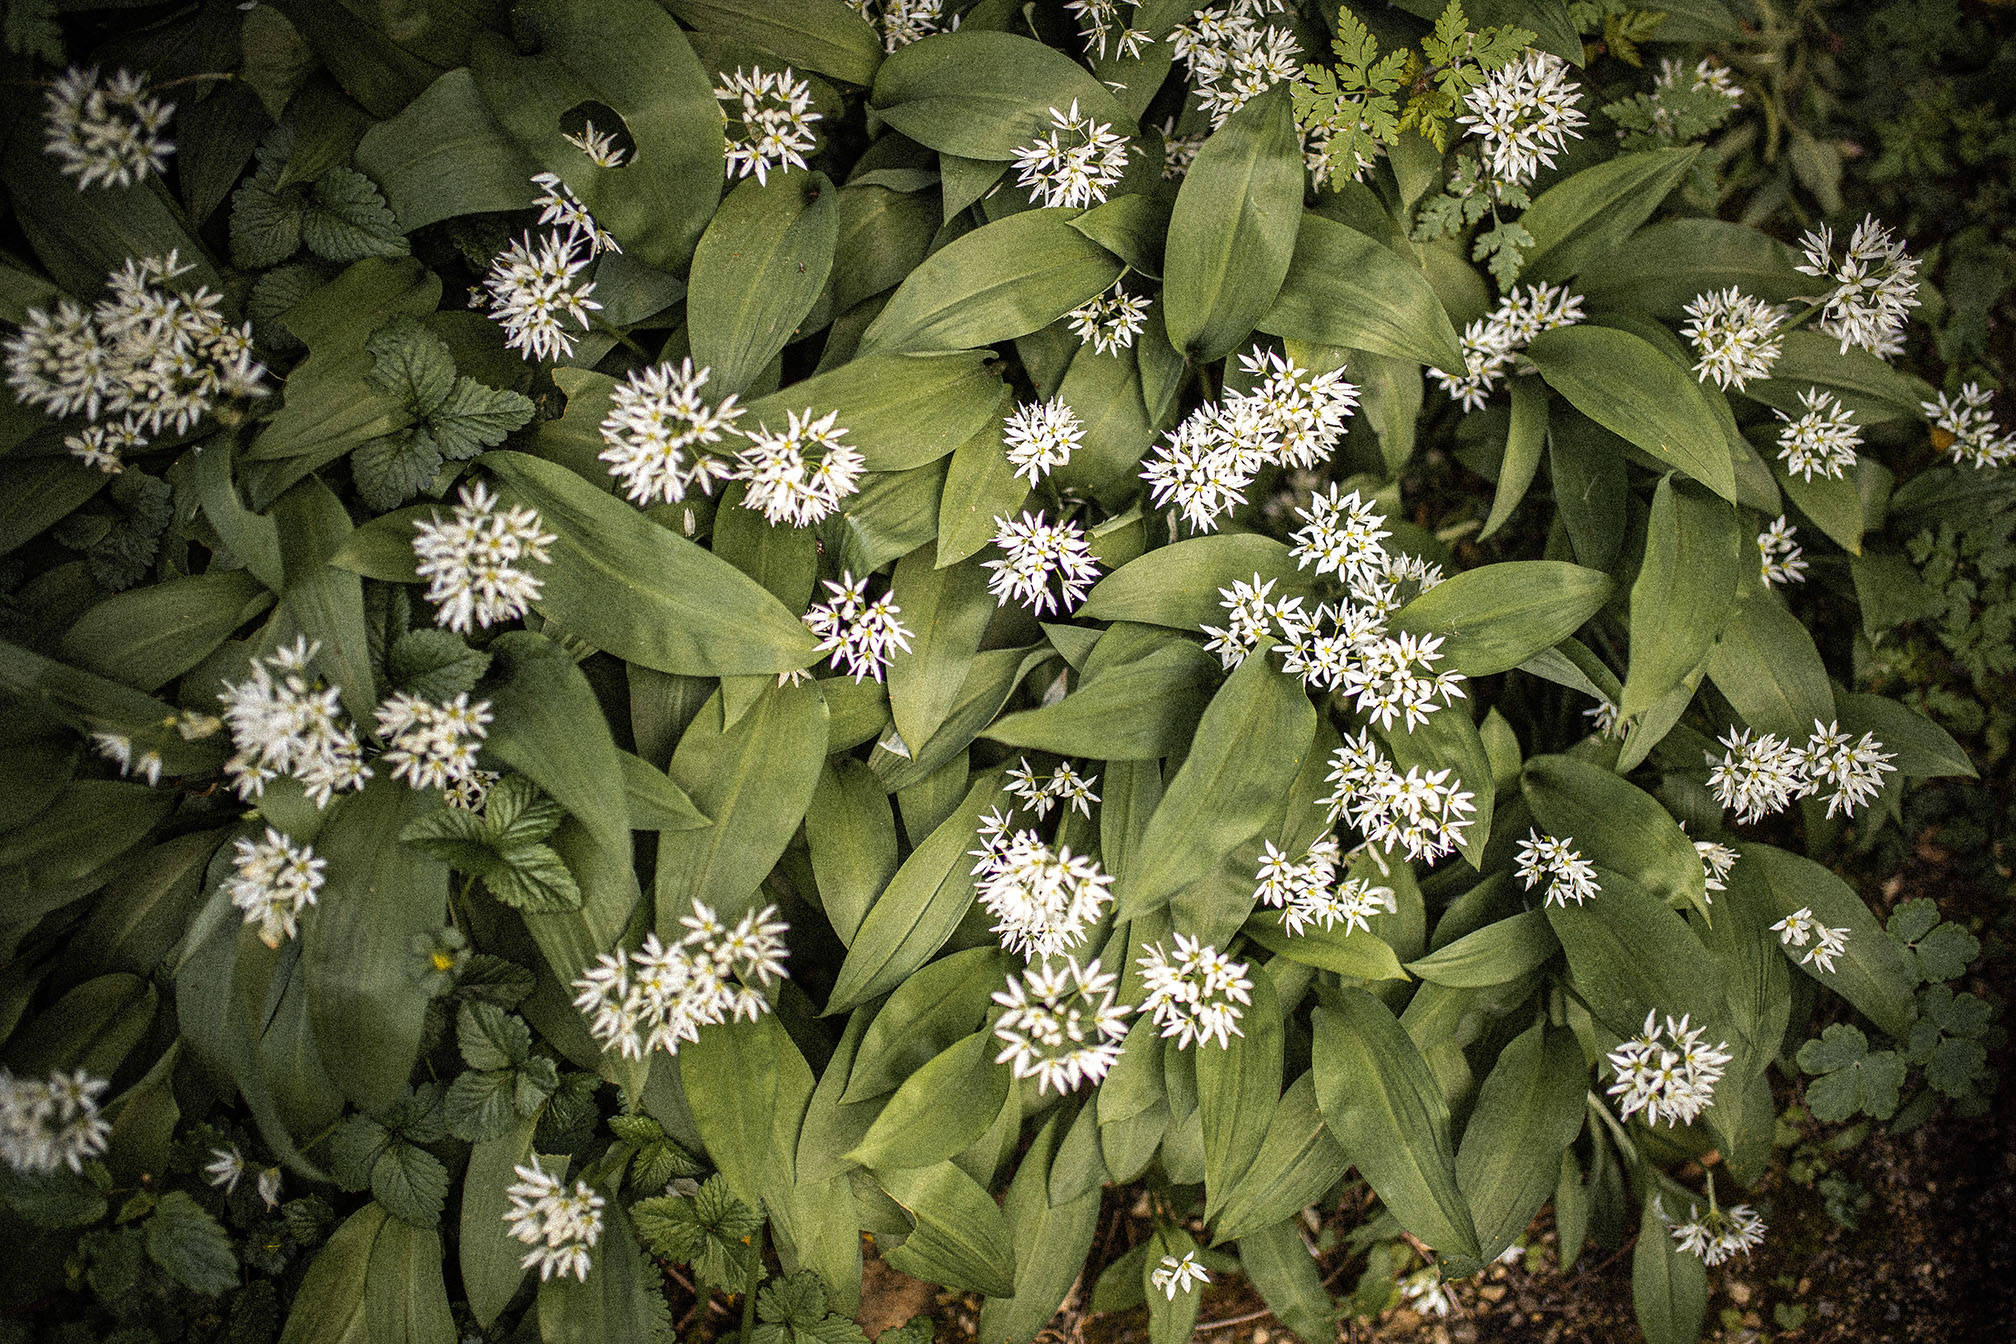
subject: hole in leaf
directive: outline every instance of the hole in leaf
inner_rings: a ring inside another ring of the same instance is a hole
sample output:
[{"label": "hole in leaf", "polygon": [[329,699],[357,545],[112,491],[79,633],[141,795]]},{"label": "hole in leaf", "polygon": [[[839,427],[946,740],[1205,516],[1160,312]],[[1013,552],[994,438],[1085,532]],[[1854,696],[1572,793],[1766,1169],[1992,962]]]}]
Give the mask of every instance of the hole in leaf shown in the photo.
[{"label": "hole in leaf", "polygon": [[587,100],[573,106],[560,116],[559,123],[563,136],[589,161],[605,168],[615,168],[627,165],[635,158],[636,144],[621,116],[610,105],[594,100]]}]

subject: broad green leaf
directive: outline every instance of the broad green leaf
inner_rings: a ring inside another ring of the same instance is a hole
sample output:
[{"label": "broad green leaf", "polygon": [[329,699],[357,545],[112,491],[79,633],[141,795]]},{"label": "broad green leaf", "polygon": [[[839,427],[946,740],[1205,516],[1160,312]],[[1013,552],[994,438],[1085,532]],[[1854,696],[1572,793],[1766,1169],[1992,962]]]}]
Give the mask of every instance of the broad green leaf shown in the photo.
[{"label": "broad green leaf", "polygon": [[[1190,640],[1158,632],[1144,654],[1085,675],[1078,686],[1054,704],[1005,715],[980,735],[1008,745],[1103,760],[1156,759],[1176,753],[1189,743],[1219,675],[1219,661]],[[1146,628],[1118,626],[1104,638],[1111,641],[1117,632]]]},{"label": "broad green leaf", "polygon": [[889,1098],[872,1127],[848,1157],[879,1172],[901,1167],[922,1167],[950,1159],[980,1139],[1008,1097],[1011,1076],[1007,1066],[993,1062],[999,1044],[990,1029],[969,1034],[918,1069]]},{"label": "broad green leaf", "polygon": [[1302,1211],[1334,1185],[1351,1163],[1325,1125],[1315,1097],[1313,1072],[1305,1072],[1284,1092],[1267,1123],[1265,1136],[1250,1167],[1224,1199],[1213,1228],[1216,1243],[1240,1239]]},{"label": "broad green leaf", "polygon": [[343,706],[354,718],[368,722],[377,704],[375,675],[369,649],[360,578],[328,563],[352,531],[345,508],[330,488],[315,478],[296,485],[279,500],[272,513],[279,529],[286,588],[281,605],[307,639],[320,645],[315,665],[339,691]]},{"label": "broad green leaf", "polygon": [[821,172],[781,174],[768,184],[747,179],[727,195],[696,248],[687,295],[688,335],[695,362],[710,367],[721,395],[740,393],[795,335],[800,323],[812,309],[833,265],[838,223],[832,184]]},{"label": "broad green leaf", "polygon": [[[1679,1248],[1656,1202],[1648,1197],[1643,1208],[1632,1263],[1632,1297],[1637,1320],[1648,1344],[1699,1344],[1707,1314],[1706,1265],[1697,1255]],[[1678,1209],[1668,1211],[1668,1216],[1681,1216]]]},{"label": "broad green leaf", "polygon": [[567,653],[542,635],[514,630],[498,637],[490,646],[502,683],[490,695],[495,721],[484,746],[502,762],[525,775],[585,825],[601,850],[627,863],[630,850],[630,827],[620,757],[591,685]]},{"label": "broad green leaf", "polygon": [[198,1294],[213,1297],[239,1286],[238,1266],[230,1236],[219,1222],[185,1191],[173,1190],[164,1193],[143,1226],[148,1256],[180,1284]]},{"label": "broad green leaf", "polygon": [[616,1340],[656,1341],[674,1337],[661,1271],[642,1254],[629,1221],[612,1189],[604,1191],[608,1204],[603,1235],[595,1250],[595,1268],[585,1280],[561,1275],[541,1283],[538,1290],[537,1311],[541,1344],[604,1344]]},{"label": "broad green leaf", "polygon": [[774,54],[797,69],[813,71],[847,83],[864,86],[871,82],[884,54],[874,29],[845,0],[796,0],[785,6],[766,0],[666,0],[667,8],[699,32],[745,41]]},{"label": "broad green leaf", "polygon": [[393,1219],[385,1223],[373,1245],[366,1272],[365,1295],[365,1326],[373,1344],[454,1344],[458,1337],[442,1272],[442,1250],[439,1234],[431,1229],[418,1229]]},{"label": "broad green leaf", "polygon": [[470,70],[462,66],[445,73],[394,118],[372,125],[358,142],[355,163],[378,184],[404,232],[410,232],[452,216],[525,208],[535,192],[529,180],[540,169],[505,133],[480,96]]},{"label": "broad green leaf", "polygon": [[1011,215],[971,231],[932,254],[897,288],[862,338],[862,353],[926,352],[968,349],[1035,333],[1112,285],[1122,267],[1114,256],[1070,226],[1070,211],[1039,209]]},{"label": "broad green leaf", "polygon": [[1495,804],[1494,773],[1481,734],[1471,718],[1468,701],[1460,701],[1432,713],[1426,722],[1409,729],[1397,722],[1379,733],[1393,759],[1395,767],[1403,774],[1417,766],[1426,773],[1447,769],[1453,772],[1452,781],[1471,793],[1473,809],[1457,847],[1462,857],[1481,872],[1484,867],[1484,849],[1490,834]]},{"label": "broad green leaf", "polygon": [[1863,495],[1855,477],[1830,478],[1822,476],[1809,480],[1788,470],[1783,461],[1773,463],[1773,474],[1785,497],[1826,536],[1852,556],[1860,554],[1866,519]]},{"label": "broad green leaf", "polygon": [[1546,446],[1547,400],[1542,386],[1531,377],[1515,377],[1510,384],[1510,420],[1505,452],[1501,460],[1496,490],[1490,512],[1479,535],[1480,541],[1489,537],[1500,529],[1523,500],[1536,474]]},{"label": "broad green leaf", "polygon": [[803,820],[807,846],[822,909],[842,943],[851,942],[874,898],[885,889],[898,867],[898,842],[889,797],[866,764],[842,755],[826,760]]},{"label": "broad green leaf", "polygon": [[1185,1344],[1195,1336],[1202,1295],[1201,1289],[1193,1284],[1172,1296],[1155,1286],[1152,1278],[1166,1261],[1181,1261],[1196,1251],[1196,1244],[1187,1232],[1168,1222],[1157,1227],[1146,1244],[1138,1275],[1139,1287],[1147,1306],[1149,1344]]},{"label": "broad green leaf", "polygon": [[1736,499],[1736,480],[1729,442],[1704,390],[1691,373],[1643,337],[1614,328],[1581,324],[1540,333],[1527,347],[1527,354],[1548,384],[1588,418],[1730,500]]},{"label": "broad green leaf", "polygon": [[1530,758],[1521,777],[1524,796],[1543,832],[1568,842],[1592,863],[1621,872],[1659,900],[1686,902],[1711,919],[1702,863],[1693,845],[1663,805],[1649,794],[1601,767],[1571,756],[1549,755]]},{"label": "broad green leaf", "polygon": [[1408,964],[1405,969],[1422,980],[1457,988],[1482,988],[1509,983],[1543,965],[1560,946],[1542,912],[1528,909],[1473,931]]},{"label": "broad green leaf", "polygon": [[[1619,246],[1654,213],[1668,194],[1678,185],[1699,154],[1697,145],[1619,155],[1569,176],[1540,194],[1519,220],[1534,240],[1526,255],[1521,277],[1531,280],[1557,281],[1566,279]],[[1657,255],[1640,251],[1641,258]]]},{"label": "broad green leaf", "polygon": [[1550,408],[1548,442],[1549,470],[1557,512],[1578,561],[1593,569],[1613,571],[1623,543],[1628,515],[1627,447],[1613,434],[1571,408]]},{"label": "broad green leaf", "polygon": [[1242,932],[1261,946],[1293,961],[1362,980],[1405,980],[1407,976],[1393,948],[1371,931],[1306,926],[1300,934],[1289,934],[1279,913],[1257,909],[1242,927]]},{"label": "broad green leaf", "polygon": [[1291,1217],[1240,1235],[1237,1247],[1241,1270],[1277,1319],[1297,1337],[1304,1340],[1321,1339],[1334,1330],[1334,1304],[1322,1279],[1318,1259],[1305,1239],[1298,1219]]},{"label": "broad green leaf", "polygon": [[1735,608],[1750,568],[1750,552],[1734,509],[1724,502],[1680,486],[1668,476],[1657,485],[1648,519],[1645,555],[1630,594],[1632,640],[1628,668],[1618,702],[1620,718],[1634,719],[1681,685],[1706,658]]},{"label": "broad green leaf", "polygon": [[147,836],[173,810],[174,798],[164,790],[156,791],[141,783],[102,779],[82,779],[71,783],[24,828],[0,837],[0,898],[16,919],[33,920],[83,893],[66,885],[80,880],[90,887],[90,877]]},{"label": "broad green leaf", "polygon": [[1448,314],[1423,272],[1376,239],[1317,213],[1304,213],[1295,237],[1292,261],[1274,303],[1255,323],[1261,331],[1291,339],[1347,347],[1454,371],[1463,369],[1462,351]]},{"label": "broad green leaf", "polygon": [[1130,918],[1153,910],[1215,866],[1222,857],[1265,827],[1286,787],[1298,771],[1314,737],[1315,713],[1299,683],[1274,670],[1264,658],[1249,658],[1225,681],[1203,714],[1189,752],[1146,826],[1139,859],[1116,882],[1117,914]]},{"label": "broad green leaf", "polygon": [[1229,1195],[1254,1166],[1282,1096],[1284,1026],[1281,1007],[1271,979],[1263,972],[1252,976],[1251,1001],[1240,1021],[1241,1032],[1224,1044],[1201,1041],[1193,1044],[1203,1136],[1207,1219],[1223,1208]]},{"label": "broad green leaf", "polygon": [[775,1013],[749,1021],[736,1019],[700,1029],[699,1040],[683,1044],[677,1058],[681,1083],[707,1155],[742,1203],[760,1210],[769,1194],[790,1188],[799,1128],[815,1086],[811,1071]]},{"label": "broad green leaf", "polygon": [[[0,556],[13,551],[88,501],[109,483],[107,474],[66,455],[0,462],[0,490],[4,490],[4,498],[0,498]],[[221,454],[222,448],[212,447],[211,452]]]},{"label": "broad green leaf", "polygon": [[1457,1177],[1476,1224],[1483,1259],[1494,1258],[1518,1238],[1556,1186],[1560,1152],[1572,1144],[1582,1125],[1589,1077],[1579,1046],[1571,1032],[1536,1023],[1505,1046],[1479,1092],[1457,1152]]},{"label": "broad green leaf", "polygon": [[325,260],[346,263],[370,257],[394,257],[407,255],[411,250],[392,213],[374,184],[360,172],[338,165],[324,172],[307,195],[301,221],[301,236],[308,249]]},{"label": "broad green leaf", "polygon": [[1818,723],[1833,721],[1833,693],[1819,651],[1802,621],[1768,592],[1754,591],[1723,627],[1707,666],[1707,675],[1751,728],[1804,742]]},{"label": "broad green leaf", "polygon": [[1286,89],[1277,87],[1248,102],[1206,140],[1182,181],[1171,218],[1166,251],[1163,315],[1171,345],[1202,363],[1222,358],[1247,337],[1275,301],[1295,255],[1305,168]]},{"label": "broad green leaf", "polygon": [[1463,571],[1420,594],[1397,612],[1390,623],[1395,630],[1444,636],[1443,664],[1474,678],[1511,669],[1572,635],[1604,606],[1614,586],[1608,575],[1563,561],[1507,561]]},{"label": "broad green leaf", "polygon": [[1909,952],[1890,936],[1850,886],[1833,872],[1809,859],[1769,845],[1747,843],[1740,846],[1740,865],[1756,864],[1773,903],[1772,917],[1781,919],[1804,907],[1824,926],[1848,929],[1846,951],[1836,959],[1836,970],[1828,974],[1809,964],[1798,968],[1847,1000],[1887,1034],[1902,1039],[1916,1014],[1912,997],[1918,978]]},{"label": "broad green leaf", "polygon": [[365,1308],[366,1282],[372,1251],[389,1218],[381,1207],[370,1202],[351,1214],[315,1254],[296,1294],[280,1339],[282,1344],[376,1344],[368,1331]]},{"label": "broad green leaf", "polygon": [[[1574,287],[1594,309],[1628,308],[1673,321],[1683,317],[1686,306],[1704,293],[1734,286],[1747,295],[1779,304],[1813,292],[1813,280],[1794,270],[1798,255],[1788,244],[1757,229],[1712,218],[1672,218],[1643,227],[1619,247],[1582,267]],[[1657,265],[1646,265],[1647,258],[1656,258]]]},{"label": "broad green leaf", "polygon": [[869,101],[874,113],[902,134],[935,150],[969,159],[1007,160],[1050,128],[1050,113],[1072,107],[1124,136],[1134,133],[1134,121],[1105,86],[1065,53],[1021,35],[971,30],[935,35],[900,47],[881,63]]},{"label": "broad green leaf", "polygon": [[987,369],[985,351],[926,354],[866,354],[747,404],[741,425],[783,427],[791,410],[837,413],[836,424],[849,430],[846,442],[862,453],[870,472],[898,471],[924,465],[948,455],[968,439],[998,423],[1003,388],[998,376]]},{"label": "broad green leaf", "polygon": [[1196,631],[1205,624],[1222,624],[1227,614],[1219,591],[1239,582],[1275,581],[1270,594],[1276,600],[1295,593],[1308,591],[1286,545],[1272,538],[1246,532],[1198,537],[1155,548],[1106,575],[1095,585],[1074,616],[1082,620],[1131,621]]},{"label": "broad green leaf", "polygon": [[[1099,1223],[1100,1199],[1096,1186],[1069,1199],[1053,1203],[1054,1172],[1063,1160],[1053,1163],[1057,1120],[1047,1123],[1022,1158],[1002,1205],[1014,1245],[1016,1294],[1009,1298],[990,1298],[982,1308],[978,1325],[980,1344],[1016,1344],[1032,1338],[1051,1320],[1083,1268]],[[1081,1127],[1090,1109],[1080,1112]]]},{"label": "broad green leaf", "polygon": [[1683,1015],[1715,1032],[1727,1017],[1724,981],[1719,967],[1682,917],[1628,878],[1598,869],[1603,891],[1581,906],[1545,906],[1545,914],[1566,954],[1573,984],[1603,1027],[1623,1038],[1641,1033],[1647,1012],[1677,1018]]},{"label": "broad green leaf", "polygon": [[175,714],[173,707],[131,687],[48,659],[16,644],[0,641],[0,692],[82,730],[114,732],[129,738],[137,751],[150,748],[162,757],[165,772],[172,775],[215,769],[224,760],[222,745],[214,741],[185,742],[177,732],[162,725]]},{"label": "broad green leaf", "polygon": [[1330,998],[1331,1006],[1314,1009],[1313,1073],[1316,1097],[1324,1122],[1350,1159],[1404,1227],[1443,1255],[1457,1273],[1478,1261],[1478,1236],[1458,1185],[1449,1111],[1442,1091],[1406,1031],[1385,1006],[1365,991],[1346,987]]},{"label": "broad green leaf", "polygon": [[631,829],[673,831],[702,828],[710,824],[709,819],[695,807],[690,797],[663,772],[641,758],[627,751],[618,753]]},{"label": "broad green leaf", "polygon": [[503,479],[517,498],[537,509],[544,527],[557,536],[550,564],[536,567],[544,586],[535,606],[570,633],[627,661],[664,671],[709,676],[793,671],[813,661],[816,640],[797,618],[743,573],[555,463],[514,452],[491,452],[481,462]]},{"label": "broad green leaf", "polygon": [[[988,573],[976,559],[939,567],[936,547],[928,544],[898,562],[890,583],[912,635],[910,652],[893,657],[888,673],[890,706],[897,730],[906,742],[924,743],[943,723],[976,656],[987,625],[997,609],[987,589]],[[998,455],[999,446],[987,445]]]},{"label": "broad green leaf", "polygon": [[133,589],[109,597],[82,614],[63,636],[62,653],[72,664],[151,693],[202,661],[235,631],[271,606],[271,595],[248,571],[217,571]]},{"label": "broad green leaf", "polygon": [[1935,390],[1919,377],[1859,348],[1842,353],[1837,340],[1817,330],[1799,330],[1786,333],[1779,358],[1773,363],[1770,378],[1749,381],[1742,394],[1773,408],[1795,416],[1801,413],[1800,395],[1815,388],[1832,392],[1853,415],[1858,426],[1871,426],[1922,419],[1921,402],[1932,400]]},{"label": "broad green leaf", "polygon": [[1016,1291],[1014,1241],[1005,1217],[982,1186],[948,1161],[936,1165],[876,1172],[876,1183],[915,1221],[915,1228],[901,1246],[884,1252],[884,1258],[894,1267],[913,1276],[961,1290],[979,1292],[991,1297],[1012,1297]]},{"label": "broad green leaf", "polygon": [[986,946],[961,950],[926,965],[904,980],[874,1014],[857,1051],[842,1101],[850,1104],[887,1095],[924,1065],[973,1031],[990,1010],[990,994],[1007,976],[1008,960],[996,947]]},{"label": "broad green leaf", "polygon": [[1913,709],[1885,697],[1843,691],[1837,698],[1840,728],[1849,733],[1873,732],[1894,758],[1893,763],[1900,774],[1910,779],[1949,776],[1977,777],[1974,766],[1958,743],[1942,728]]}]

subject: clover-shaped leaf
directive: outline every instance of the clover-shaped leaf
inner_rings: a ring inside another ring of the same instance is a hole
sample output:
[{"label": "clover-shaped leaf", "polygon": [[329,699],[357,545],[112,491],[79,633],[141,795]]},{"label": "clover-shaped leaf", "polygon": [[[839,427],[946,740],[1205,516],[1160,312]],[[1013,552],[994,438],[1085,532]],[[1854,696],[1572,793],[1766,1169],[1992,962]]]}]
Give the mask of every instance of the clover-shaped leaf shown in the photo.
[{"label": "clover-shaped leaf", "polygon": [[1860,1112],[1877,1119],[1887,1119],[1896,1112],[1907,1068],[1903,1059],[1892,1050],[1870,1052],[1865,1034],[1851,1024],[1835,1023],[1826,1028],[1821,1037],[1803,1044],[1796,1057],[1803,1071],[1819,1075],[1806,1086],[1807,1105],[1817,1119],[1839,1123]]}]

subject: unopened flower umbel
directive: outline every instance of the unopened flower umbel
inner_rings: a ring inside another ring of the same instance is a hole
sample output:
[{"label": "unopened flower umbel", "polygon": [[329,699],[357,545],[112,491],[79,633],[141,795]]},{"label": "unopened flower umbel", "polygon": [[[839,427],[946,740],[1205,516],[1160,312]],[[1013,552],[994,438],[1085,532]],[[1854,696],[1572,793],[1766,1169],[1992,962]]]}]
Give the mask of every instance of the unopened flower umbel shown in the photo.
[{"label": "unopened flower umbel", "polygon": [[570,1188],[563,1178],[545,1170],[541,1158],[535,1155],[528,1164],[513,1168],[518,1180],[506,1189],[509,1206],[503,1217],[511,1237],[531,1248],[522,1259],[522,1269],[538,1268],[542,1282],[557,1276],[585,1280],[591,1267],[591,1252],[598,1242],[604,1227],[604,1198],[584,1181],[576,1180]]}]

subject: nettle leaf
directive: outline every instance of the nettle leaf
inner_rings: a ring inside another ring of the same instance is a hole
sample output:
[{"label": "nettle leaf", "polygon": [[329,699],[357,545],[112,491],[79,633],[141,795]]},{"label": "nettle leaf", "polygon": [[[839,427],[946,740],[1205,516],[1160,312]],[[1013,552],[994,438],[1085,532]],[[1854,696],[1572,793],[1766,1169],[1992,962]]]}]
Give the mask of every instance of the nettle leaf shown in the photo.
[{"label": "nettle leaf", "polygon": [[368,383],[401,403],[410,423],[395,433],[366,442],[351,455],[354,478],[363,502],[380,512],[398,507],[432,482],[447,460],[466,460],[502,442],[509,433],[530,421],[534,408],[529,399],[513,391],[492,388],[458,372],[447,344],[411,316],[403,316],[377,329],[364,344],[373,361]]},{"label": "nettle leaf", "polygon": [[223,1227],[185,1191],[170,1191],[162,1195],[144,1226],[146,1253],[175,1280],[196,1293],[214,1296],[239,1286],[237,1260],[230,1237]]},{"label": "nettle leaf", "polygon": [[493,1004],[474,1002],[463,1004],[458,1012],[457,1025],[460,1050],[465,1061],[471,1068],[481,1070],[507,1069],[522,1063],[530,1054],[531,1032],[524,1020],[508,1013]]},{"label": "nettle leaf", "polygon": [[229,225],[232,262],[242,268],[272,267],[290,258],[301,246],[304,211],[298,193],[278,191],[261,176],[246,179],[233,194]]},{"label": "nettle leaf", "polygon": [[761,1323],[753,1333],[752,1344],[867,1344],[866,1336],[851,1319],[827,1312],[828,1300],[826,1290],[816,1273],[808,1270],[766,1283],[757,1296],[757,1312]]},{"label": "nettle leaf", "polygon": [[394,1216],[414,1227],[431,1228],[438,1225],[449,1183],[448,1171],[440,1159],[416,1144],[400,1140],[390,1144],[373,1166],[370,1184],[373,1197]]},{"label": "nettle leaf", "polygon": [[[731,1193],[724,1178],[716,1173],[691,1196],[663,1195],[641,1200],[631,1209],[633,1224],[650,1252],[666,1260],[691,1264],[701,1281],[726,1289],[739,1289],[745,1281],[754,1252],[754,1237],[764,1220]],[[770,1311],[802,1310],[810,1301],[800,1290],[780,1289],[781,1305],[773,1299]],[[812,1326],[817,1324],[824,1312],[824,1291],[810,1308]],[[759,1295],[759,1311],[764,1309],[764,1298]]]},{"label": "nettle leaf", "polygon": [[449,1087],[444,1105],[451,1131],[457,1137],[472,1143],[500,1137],[511,1130],[520,1118],[515,1100],[517,1090],[515,1071],[508,1069],[486,1070],[471,1069],[458,1076]]},{"label": "nettle leaf", "polygon": [[368,177],[352,169],[338,166],[327,170],[316,182],[303,206],[300,224],[301,237],[310,250],[330,261],[349,262],[371,257],[405,256],[411,249],[388,205]]},{"label": "nettle leaf", "polygon": [[1806,1042],[1798,1051],[1797,1062],[1804,1072],[1820,1075],[1806,1086],[1807,1105],[1816,1118],[1829,1123],[1843,1121],[1860,1112],[1882,1121],[1895,1113],[1906,1072],[1904,1060],[1893,1051],[1869,1051],[1867,1037],[1850,1023],[1829,1024],[1821,1037]]},{"label": "nettle leaf", "polygon": [[353,478],[360,498],[367,507],[380,511],[393,509],[419,494],[439,473],[444,461],[432,439],[417,426],[394,435],[372,439],[356,448],[351,455]]},{"label": "nettle leaf", "polygon": [[580,909],[583,897],[576,877],[557,851],[541,842],[557,828],[565,812],[524,777],[513,775],[492,786],[482,817],[447,805],[417,818],[400,833],[401,841],[480,879],[495,898],[520,911],[548,913]]},{"label": "nettle leaf", "polygon": [[365,341],[365,349],[374,359],[369,379],[372,385],[400,399],[417,419],[432,416],[447,398],[455,380],[455,363],[447,345],[413,317],[400,317],[374,331]]}]

